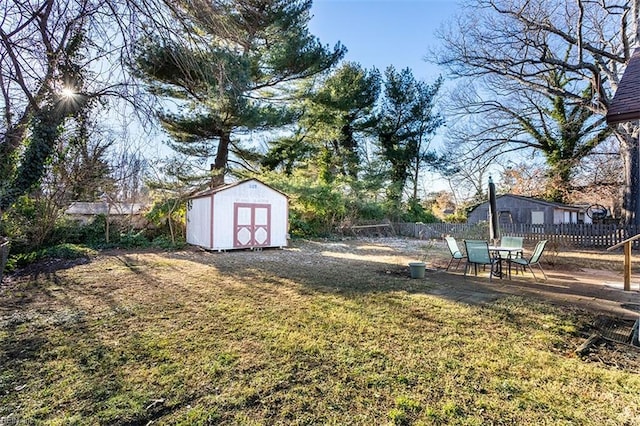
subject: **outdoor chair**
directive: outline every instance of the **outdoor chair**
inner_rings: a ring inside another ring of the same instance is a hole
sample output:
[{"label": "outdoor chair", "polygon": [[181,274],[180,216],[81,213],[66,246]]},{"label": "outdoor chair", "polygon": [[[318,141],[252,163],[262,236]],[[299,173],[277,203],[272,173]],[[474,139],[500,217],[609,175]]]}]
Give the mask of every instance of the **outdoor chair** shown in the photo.
[{"label": "outdoor chair", "polygon": [[457,260],[456,270],[460,265],[461,260],[467,258],[461,251],[458,246],[457,242],[454,237],[447,236],[445,239],[446,242],[451,255],[451,258],[447,266],[446,270],[448,271],[453,261]]},{"label": "outdoor chair", "polygon": [[465,247],[466,249],[467,259],[464,276],[466,276],[469,269],[473,266],[475,275],[477,276],[478,268],[478,264],[483,266],[490,265],[490,274],[489,276],[490,282],[493,275],[495,263],[500,261],[500,259],[492,258],[489,251],[488,244],[486,241],[478,240],[464,240]]},{"label": "outdoor chair", "polygon": [[515,265],[517,272],[517,268],[522,267],[524,272],[528,266],[536,282],[537,279],[533,270],[532,266],[537,266],[543,274],[545,280],[547,279],[546,275],[540,263],[540,259],[543,253],[547,240],[542,240],[537,243],[531,256],[529,259],[522,257],[508,259],[509,265],[509,269],[511,269],[511,265]]},{"label": "outdoor chair", "polygon": [[[500,245],[502,247],[508,248],[523,249],[523,237],[503,236]],[[508,257],[514,258],[522,256],[522,252],[517,252],[513,251],[513,252],[502,251],[499,253],[501,258],[510,258]]]}]

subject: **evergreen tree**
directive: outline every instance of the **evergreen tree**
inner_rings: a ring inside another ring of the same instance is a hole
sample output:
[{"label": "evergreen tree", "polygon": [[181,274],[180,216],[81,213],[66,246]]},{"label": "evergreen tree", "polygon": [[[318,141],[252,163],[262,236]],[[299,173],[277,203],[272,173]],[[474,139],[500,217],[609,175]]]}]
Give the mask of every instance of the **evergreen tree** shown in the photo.
[{"label": "evergreen tree", "polygon": [[179,106],[170,112],[161,110],[158,115],[164,128],[172,138],[171,147],[183,154],[199,157],[206,161],[213,156],[212,183],[215,187],[224,183],[224,176],[230,170],[229,161],[249,161],[257,159],[256,153],[242,143],[241,135],[248,132],[278,128],[290,122],[293,118],[286,107],[285,96],[292,82],[318,74],[334,66],[344,55],[345,49],[338,44],[333,50],[320,44],[317,38],[309,34],[307,26],[310,16],[311,1],[273,0],[236,0],[206,7],[200,3],[180,2],[176,4],[176,12],[189,20],[184,39],[166,38],[156,35],[143,42],[136,65],[141,76],[146,79],[155,94],[176,101]]},{"label": "evergreen tree", "polygon": [[443,123],[443,119],[435,110],[435,98],[442,83],[441,79],[430,85],[415,79],[411,71],[407,69],[397,72],[392,66],[385,71],[384,96],[378,116],[377,134],[381,157],[388,163],[390,183],[387,190],[387,198],[392,210],[399,210],[407,180],[413,181],[413,201],[417,201],[417,192],[419,172],[427,163],[433,167],[441,167],[442,160],[430,147],[430,141],[434,133]]},{"label": "evergreen tree", "polygon": [[353,178],[357,178],[362,158],[361,153],[366,135],[370,133],[375,125],[375,118],[373,114],[373,109],[380,93],[380,76],[378,71],[374,69],[370,71],[363,70],[358,64],[347,63],[325,81],[321,88],[310,97],[305,115],[302,121],[309,128],[312,138],[321,143],[325,160],[323,164],[325,181],[331,181],[330,177],[339,174]]},{"label": "evergreen tree", "polygon": [[317,88],[304,88],[310,93],[303,95],[299,124],[296,135],[284,137],[273,143],[263,162],[266,167],[272,170],[282,165],[289,175],[292,171],[292,166],[297,162],[311,159],[319,168],[318,172],[322,180],[330,182],[339,175],[356,179],[360,168],[366,137],[375,125],[373,109],[380,93],[380,76],[377,70],[366,71],[357,63],[346,63],[321,82]]}]

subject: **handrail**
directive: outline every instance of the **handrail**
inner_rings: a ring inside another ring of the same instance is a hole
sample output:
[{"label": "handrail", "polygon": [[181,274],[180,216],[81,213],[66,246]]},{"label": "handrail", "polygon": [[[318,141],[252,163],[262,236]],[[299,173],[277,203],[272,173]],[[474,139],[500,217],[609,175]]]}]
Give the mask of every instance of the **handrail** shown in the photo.
[{"label": "handrail", "polygon": [[607,247],[607,251],[611,251],[612,250],[620,247],[627,243],[640,239],[640,234],[638,234],[634,236],[615,245],[608,248]]},{"label": "handrail", "polygon": [[624,291],[630,291],[631,287],[631,242],[636,240],[640,238],[640,234],[636,235],[608,248],[607,251],[610,251],[621,246],[624,246],[624,272],[623,270],[624,280],[623,285]]}]

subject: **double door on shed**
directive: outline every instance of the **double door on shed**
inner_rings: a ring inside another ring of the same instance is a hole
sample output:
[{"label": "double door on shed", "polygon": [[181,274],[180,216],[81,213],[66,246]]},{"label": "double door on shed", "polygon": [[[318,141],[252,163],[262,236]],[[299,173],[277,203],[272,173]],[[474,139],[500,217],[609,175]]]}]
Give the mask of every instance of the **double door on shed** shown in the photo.
[{"label": "double door on shed", "polygon": [[265,247],[270,245],[271,223],[271,204],[234,203],[234,248],[259,247]]}]

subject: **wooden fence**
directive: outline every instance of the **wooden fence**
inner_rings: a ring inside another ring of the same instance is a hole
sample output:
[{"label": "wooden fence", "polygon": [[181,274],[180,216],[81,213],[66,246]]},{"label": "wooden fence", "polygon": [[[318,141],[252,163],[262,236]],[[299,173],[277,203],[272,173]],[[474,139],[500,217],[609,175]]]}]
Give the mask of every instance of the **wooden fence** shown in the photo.
[{"label": "wooden fence", "polygon": [[[633,225],[595,224],[549,224],[543,225],[521,224],[500,225],[501,235],[520,236],[524,238],[525,244],[532,245],[537,241],[545,239],[560,246],[595,248],[606,248],[620,243],[627,239],[640,233],[640,227]],[[484,223],[472,225],[468,224],[438,223],[395,223],[394,227],[396,232],[401,235],[424,239],[440,239],[447,234],[459,239],[489,239],[488,224]],[[640,249],[640,243],[637,239],[633,244],[633,248]]]}]

